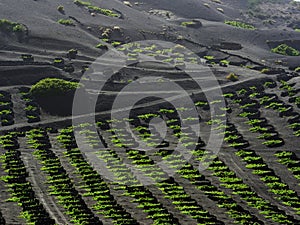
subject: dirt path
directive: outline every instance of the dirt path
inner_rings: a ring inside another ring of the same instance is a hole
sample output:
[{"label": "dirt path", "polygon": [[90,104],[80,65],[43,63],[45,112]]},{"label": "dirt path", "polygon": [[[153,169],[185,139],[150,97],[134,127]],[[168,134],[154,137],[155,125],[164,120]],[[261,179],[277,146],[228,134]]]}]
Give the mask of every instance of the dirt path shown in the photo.
[{"label": "dirt path", "polygon": [[26,106],[25,105],[24,101],[21,98],[20,93],[19,95],[19,90],[16,88],[14,88],[13,91],[11,98],[12,102],[13,102],[13,106],[14,118],[16,124],[21,123],[25,123],[27,120],[25,110],[24,110]]},{"label": "dirt path", "polygon": [[[6,127],[0,127],[0,132],[3,131],[9,130],[16,129],[29,126],[45,126],[57,123],[59,124],[60,123],[71,124],[73,118],[74,119],[80,119],[88,117],[88,116],[99,117],[106,115],[110,115],[112,113],[109,109],[108,111],[99,112],[77,116],[70,116],[59,118],[53,118],[53,117],[46,120],[44,120],[40,122],[30,124],[26,123],[21,123]],[[133,107],[134,108],[148,107],[163,103],[167,101],[170,102],[180,99],[184,97],[185,97],[186,93],[183,94],[175,95],[162,100],[158,100],[146,103],[140,104],[136,106]],[[248,81],[249,82],[258,79],[251,77],[253,78],[248,78],[242,81],[238,81],[234,83],[229,83],[222,86],[222,88],[227,90],[234,86],[239,85],[246,85]],[[198,94],[205,92],[211,92],[209,93],[215,92],[213,91],[220,88],[218,87],[212,87],[202,90],[191,90],[195,95]],[[132,106],[131,106],[120,109],[117,109],[113,111],[114,113],[119,112],[121,112],[125,110],[131,110]]]},{"label": "dirt path", "polygon": [[23,151],[21,157],[29,173],[29,178],[27,179],[31,182],[34,191],[39,200],[46,210],[50,215],[55,220],[57,224],[65,225],[66,224],[73,224],[69,222],[70,218],[65,214],[64,209],[59,206],[53,196],[52,196],[48,193],[47,188],[45,185],[46,180],[44,176],[42,176],[43,172],[37,167],[41,167],[33,156],[32,153]]}]

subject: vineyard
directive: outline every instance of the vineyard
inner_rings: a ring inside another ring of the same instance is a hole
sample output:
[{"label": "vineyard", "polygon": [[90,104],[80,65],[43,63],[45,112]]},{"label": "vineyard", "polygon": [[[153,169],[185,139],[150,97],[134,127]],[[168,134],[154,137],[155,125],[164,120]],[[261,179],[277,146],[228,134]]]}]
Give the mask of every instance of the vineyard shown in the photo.
[{"label": "vineyard", "polygon": [[0,212],[0,225],[235,225],[300,225],[300,5],[300,1],[291,0],[142,0],[134,1],[112,0],[108,1],[90,0],[0,0]]},{"label": "vineyard", "polygon": [[[298,97],[297,78],[277,76],[277,79],[266,78],[261,84],[236,88],[223,94],[227,106],[219,109],[219,114],[212,118],[208,112],[219,99],[209,102],[203,100],[195,102],[199,117],[187,119],[189,126],[183,129],[176,110],[171,108],[149,107],[148,113],[141,113],[137,110],[131,117],[119,120],[107,119],[103,116],[96,120],[96,126],[86,123],[73,126],[68,122],[58,123],[44,121],[44,113],[33,99],[27,87],[8,89],[0,93],[1,105],[1,178],[0,185],[2,200],[0,204],[0,224],[165,224],[295,224],[300,224],[300,190],[299,186],[300,162],[298,147],[300,132],[300,97]],[[225,138],[219,155],[207,154],[206,147],[210,128]],[[94,150],[93,152],[83,152],[78,146],[75,137],[77,133],[82,135],[82,142]],[[165,120],[167,136],[162,137],[157,124],[149,122],[154,119]],[[193,125],[196,121],[200,123],[200,138],[196,143],[191,140],[195,133]],[[175,150],[178,143],[186,147],[192,157],[187,160],[181,151]],[[156,162],[163,162],[176,172],[171,177],[161,165]],[[205,160],[211,161],[207,170],[199,171],[199,163]],[[112,124],[121,124],[125,121],[129,121],[129,127],[115,129]],[[150,151],[140,150],[138,138],[147,146],[151,147]],[[148,185],[141,179],[140,174],[148,179]],[[190,108],[180,108],[179,111],[188,111]],[[109,180],[108,173],[115,179]],[[22,103],[16,105],[16,99]],[[100,162],[106,168],[101,168]]]}]

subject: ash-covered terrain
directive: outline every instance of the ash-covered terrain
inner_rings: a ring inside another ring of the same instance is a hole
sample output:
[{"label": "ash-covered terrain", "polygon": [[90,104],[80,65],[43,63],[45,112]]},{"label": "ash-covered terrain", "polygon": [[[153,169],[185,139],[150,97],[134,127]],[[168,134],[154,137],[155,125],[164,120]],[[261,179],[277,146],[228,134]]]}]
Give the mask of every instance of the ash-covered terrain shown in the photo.
[{"label": "ash-covered terrain", "polygon": [[88,224],[149,225],[182,224],[186,225],[279,224],[300,224],[300,190],[299,186],[300,156],[299,150],[300,120],[300,2],[287,0],[142,0],[138,1],[98,0],[1,0],[0,5],[0,212],[0,224]]}]

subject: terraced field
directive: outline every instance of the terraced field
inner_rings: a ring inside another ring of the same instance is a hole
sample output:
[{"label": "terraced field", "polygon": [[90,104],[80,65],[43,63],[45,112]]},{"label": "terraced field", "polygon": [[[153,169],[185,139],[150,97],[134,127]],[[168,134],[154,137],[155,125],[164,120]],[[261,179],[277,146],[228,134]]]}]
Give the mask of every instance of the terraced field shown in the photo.
[{"label": "terraced field", "polygon": [[234,225],[300,225],[300,219],[300,63],[300,21],[300,2],[284,0],[184,0],[99,1],[95,0],[0,0],[0,225],[67,225]]},{"label": "terraced field", "polygon": [[[5,200],[0,203],[2,224],[25,224],[181,224],[298,224],[300,220],[299,157],[298,147],[300,126],[299,99],[296,84],[297,78],[277,76],[258,85],[239,87],[223,94],[226,104],[212,120],[208,109],[219,101],[208,102],[201,100],[194,102],[199,114],[197,118],[189,118],[184,129],[176,111],[172,108],[154,107],[142,108],[148,112],[143,114],[137,108],[129,119],[120,120],[106,119],[104,114],[99,116],[96,124],[80,124],[74,128],[69,121],[43,120],[44,113],[32,99],[26,87],[7,89],[1,92],[1,121],[2,125],[1,146],[1,195]],[[224,143],[218,155],[208,154],[206,146],[212,125],[217,133],[224,135]],[[196,143],[191,141],[196,134],[193,121],[200,121],[200,138]],[[82,138],[81,142],[89,146],[86,151],[78,147],[76,141],[77,135]],[[185,158],[186,153],[175,148],[179,143],[187,148],[191,157]],[[211,161],[207,170],[199,170],[199,162]],[[129,125],[117,130],[112,125],[125,123]],[[161,136],[162,120],[165,124],[166,136]],[[140,143],[152,149],[142,148]],[[175,171],[171,177],[168,170]],[[15,106],[14,101],[23,103]],[[191,109],[182,107],[183,112]],[[226,117],[225,123],[221,119]]]}]

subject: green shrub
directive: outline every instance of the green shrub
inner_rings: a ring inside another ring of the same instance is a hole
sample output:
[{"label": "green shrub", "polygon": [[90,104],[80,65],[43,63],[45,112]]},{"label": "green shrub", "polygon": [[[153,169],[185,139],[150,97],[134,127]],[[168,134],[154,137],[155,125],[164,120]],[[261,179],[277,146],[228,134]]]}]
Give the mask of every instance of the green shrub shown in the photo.
[{"label": "green shrub", "polygon": [[79,0],[74,0],[74,4],[78,5],[79,6],[89,6],[92,4],[89,2],[87,2]]},{"label": "green shrub", "polygon": [[57,21],[59,22],[58,23],[63,25],[70,26],[74,26],[74,24],[72,20],[68,19],[61,19]]},{"label": "green shrub", "polygon": [[228,25],[234,26],[240,28],[244,29],[255,30],[256,28],[252,25],[237,21],[227,21],[227,19],[224,23]]},{"label": "green shrub", "polygon": [[62,96],[69,92],[74,91],[79,87],[79,84],[75,82],[71,82],[56,78],[46,78],[33,85],[31,89],[30,88],[30,93],[34,96],[42,97],[45,96],[53,96],[62,95]]},{"label": "green shrub", "polygon": [[100,43],[96,45],[96,48],[103,49],[107,49],[109,48],[105,45],[101,43]]},{"label": "green shrub", "polygon": [[267,68],[263,68],[261,71],[261,73],[265,73],[265,74],[269,72],[271,70]]},{"label": "green shrub", "polygon": [[297,69],[296,67],[294,71],[296,72],[300,72],[300,67],[297,67]]},{"label": "green shrub", "polygon": [[112,10],[100,8],[96,6],[88,6],[88,9],[91,11],[99,13],[107,16],[113,17],[117,17],[120,16],[112,11]]},{"label": "green shrub", "polygon": [[237,81],[238,80],[238,76],[234,73],[230,73],[230,74],[226,76],[226,79],[232,81]]},{"label": "green shrub", "polygon": [[94,6],[89,2],[87,2],[79,0],[75,0],[74,3],[75,4],[79,6],[87,7],[90,11],[102,14],[108,16],[113,17],[117,17],[120,16],[111,10],[102,8],[95,6]]},{"label": "green shrub", "polygon": [[219,0],[210,0],[213,2],[220,4],[221,4],[223,3]]},{"label": "green shrub", "polygon": [[6,19],[1,19],[0,22],[0,30],[8,32],[21,32],[26,30],[26,29],[22,24],[10,21]]},{"label": "green shrub", "polygon": [[280,45],[276,47],[271,49],[272,52],[278,54],[290,56],[299,56],[300,54],[300,52],[298,50],[291,47],[285,44],[280,44]]},{"label": "green shrub", "polygon": [[219,12],[224,13],[224,10],[221,8],[216,8]]},{"label": "green shrub", "polygon": [[21,32],[25,30],[24,26],[20,24],[16,24],[18,25],[13,26],[13,32]]},{"label": "green shrub", "polygon": [[64,10],[64,6],[60,5],[57,7],[57,9],[60,13],[64,13],[65,11]]},{"label": "green shrub", "polygon": [[115,47],[121,45],[123,43],[116,41],[112,42],[111,45]]},{"label": "green shrub", "polygon": [[214,60],[214,56],[207,55],[203,57],[205,58],[203,59],[209,60],[207,61]]},{"label": "green shrub", "polygon": [[64,63],[64,60],[61,58],[55,58],[53,61],[53,63]]},{"label": "green shrub", "polygon": [[71,59],[75,59],[77,57],[78,51],[77,49],[70,49],[67,54],[67,57]]},{"label": "green shrub", "polygon": [[195,22],[191,21],[185,21],[187,22],[182,22],[181,25],[184,26],[188,26],[195,25]]},{"label": "green shrub", "polygon": [[225,65],[229,65],[231,63],[227,60],[222,60],[219,62]]}]

